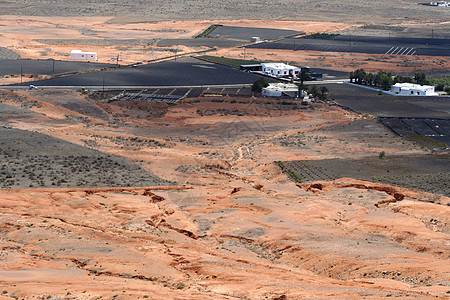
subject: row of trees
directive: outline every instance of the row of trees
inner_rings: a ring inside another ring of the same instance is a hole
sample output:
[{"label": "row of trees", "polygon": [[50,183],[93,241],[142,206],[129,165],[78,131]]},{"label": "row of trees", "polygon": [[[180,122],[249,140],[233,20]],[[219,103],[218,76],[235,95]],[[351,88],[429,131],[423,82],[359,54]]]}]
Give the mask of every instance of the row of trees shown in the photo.
[{"label": "row of trees", "polygon": [[394,76],[391,72],[381,71],[375,74],[370,72],[367,72],[363,69],[357,69],[356,71],[350,72],[349,76],[350,82],[354,83],[374,86],[378,86],[385,90],[389,90],[394,83],[404,83],[406,82],[419,84],[423,85],[428,83],[425,72],[416,72],[414,77],[410,77],[399,75]]}]

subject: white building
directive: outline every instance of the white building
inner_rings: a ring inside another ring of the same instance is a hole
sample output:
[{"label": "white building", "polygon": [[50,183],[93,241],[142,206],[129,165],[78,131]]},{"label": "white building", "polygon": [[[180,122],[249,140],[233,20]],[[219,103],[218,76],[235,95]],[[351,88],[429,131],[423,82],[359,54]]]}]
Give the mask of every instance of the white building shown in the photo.
[{"label": "white building", "polygon": [[444,1],[439,1],[435,2],[430,2],[430,5],[433,6],[448,7],[450,7],[450,2]]},{"label": "white building", "polygon": [[396,93],[401,95],[420,96],[433,96],[438,95],[435,91],[435,90],[434,86],[421,85],[409,83],[397,83],[391,87],[391,92]]},{"label": "white building", "polygon": [[262,71],[263,72],[267,75],[276,77],[280,77],[289,76],[293,77],[297,75],[301,72],[301,68],[293,66],[288,65],[283,63],[261,63]]},{"label": "white building", "polygon": [[76,60],[93,61],[97,61],[97,53],[95,52],[84,52],[81,50],[72,50],[71,53],[71,60]]},{"label": "white building", "polygon": [[262,95],[272,97],[280,97],[284,95],[291,97],[298,97],[298,86],[294,84],[276,83],[271,83],[266,87],[262,89]]}]

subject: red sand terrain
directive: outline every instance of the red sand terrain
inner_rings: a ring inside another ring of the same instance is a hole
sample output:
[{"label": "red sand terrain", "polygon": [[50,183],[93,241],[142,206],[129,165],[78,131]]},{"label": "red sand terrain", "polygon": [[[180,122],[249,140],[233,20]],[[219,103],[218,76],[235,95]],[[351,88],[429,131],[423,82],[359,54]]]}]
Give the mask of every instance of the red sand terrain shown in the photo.
[{"label": "red sand terrain", "polygon": [[[82,114],[56,105],[57,91],[20,91],[21,96],[40,105],[30,108],[39,113],[8,122],[9,126],[43,133],[82,145],[86,143],[104,152],[124,156],[160,177],[178,182],[177,186],[114,188],[49,188],[0,191],[1,245],[0,287],[4,298],[105,299],[149,298],[154,299],[292,299],[315,298],[376,299],[394,297],[424,299],[448,299],[450,274],[448,264],[450,249],[449,241],[450,201],[448,197],[347,178],[334,181],[296,184],[287,178],[273,161],[277,160],[377,156],[381,148],[389,154],[426,153],[422,149],[393,135],[382,127],[373,127],[380,137],[367,138],[364,143],[339,133],[320,130],[334,125],[350,123],[363,117],[339,108],[315,104],[299,110],[279,110],[277,105],[255,100],[222,98],[223,102],[212,102],[208,99],[187,100],[175,106],[159,105],[145,110],[118,102],[105,103],[95,102],[73,91],[60,91],[64,98],[79,103],[87,102],[102,109],[109,117],[100,119],[91,116],[79,123],[69,122]],[[163,147],[125,143],[120,137],[150,138],[166,143]],[[277,139],[301,133],[305,147],[282,146]],[[159,110],[164,116],[132,117]],[[244,113],[240,116],[226,112],[234,109]],[[7,104],[19,107],[25,103],[8,101]],[[212,112],[200,115],[197,110]]]}]

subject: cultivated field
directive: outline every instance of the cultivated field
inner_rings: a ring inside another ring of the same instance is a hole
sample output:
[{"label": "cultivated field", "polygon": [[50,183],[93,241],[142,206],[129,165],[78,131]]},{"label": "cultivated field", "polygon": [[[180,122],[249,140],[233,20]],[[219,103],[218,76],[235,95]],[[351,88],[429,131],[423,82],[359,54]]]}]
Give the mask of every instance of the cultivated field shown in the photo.
[{"label": "cultivated field", "polygon": [[326,181],[335,180],[339,178],[346,177],[375,182],[379,182],[396,186],[401,186],[432,193],[440,195],[450,196],[450,173],[448,170],[448,163],[449,159],[448,155],[439,156],[433,155],[411,156],[404,157],[398,156],[394,153],[389,153],[387,157],[380,158],[376,157],[370,157],[362,159],[330,159],[314,161],[291,161],[282,163],[286,169],[293,171],[301,182]]}]

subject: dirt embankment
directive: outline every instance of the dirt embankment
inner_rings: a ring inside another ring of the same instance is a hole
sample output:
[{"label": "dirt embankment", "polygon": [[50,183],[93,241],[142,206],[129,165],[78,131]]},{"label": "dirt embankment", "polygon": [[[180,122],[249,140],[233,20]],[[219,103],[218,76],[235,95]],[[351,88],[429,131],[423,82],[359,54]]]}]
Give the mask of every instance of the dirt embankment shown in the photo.
[{"label": "dirt embankment", "polygon": [[[97,102],[81,94],[65,91],[58,92],[40,91],[6,92],[1,108],[4,127],[35,131],[110,154],[126,157],[141,168],[167,180],[175,181],[175,186],[112,188],[74,187],[0,190],[2,261],[0,281],[4,295],[11,297],[65,297],[81,298],[112,297],[119,299],[152,297],[194,299],[199,297],[212,298],[331,298],[388,297],[445,298],[450,275],[447,271],[449,222],[449,198],[385,185],[348,179],[295,186],[272,161],[291,159],[376,156],[387,140],[393,152],[405,155],[424,151],[390,133],[372,118],[361,121],[361,116],[337,108],[316,104],[298,107],[273,100],[260,100],[223,98],[214,102],[209,99],[187,100],[175,106],[157,106],[159,113],[137,118],[144,111],[133,103]],[[358,129],[350,136],[351,126],[371,127],[370,136],[361,131],[365,142],[358,141]],[[30,149],[24,144],[21,149],[10,147],[9,151]],[[83,111],[78,104],[88,101]],[[232,114],[237,108],[242,114]]]}]

